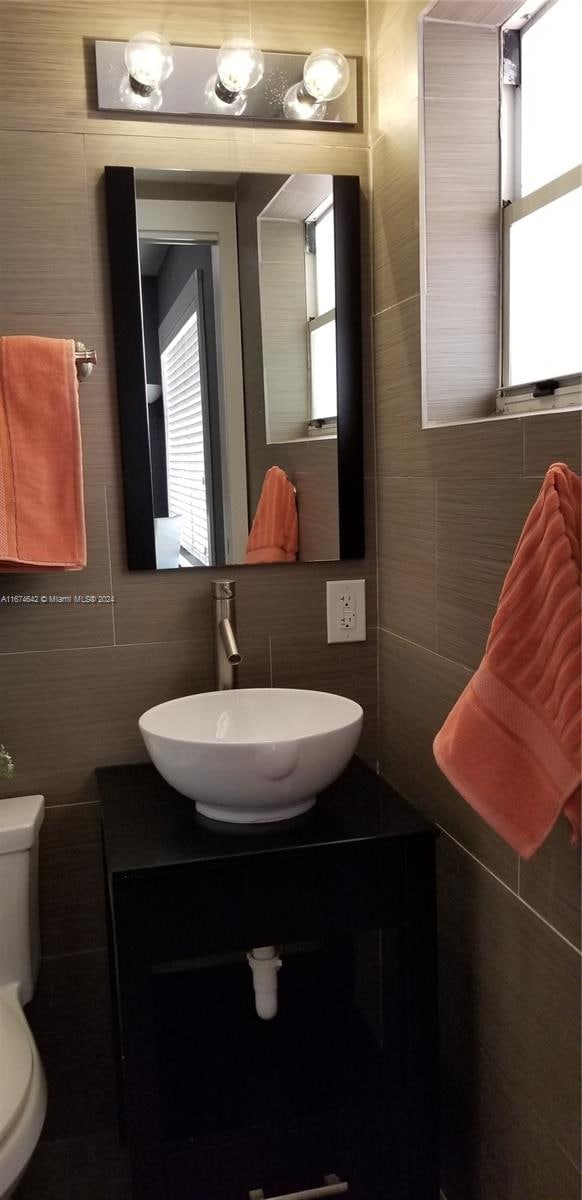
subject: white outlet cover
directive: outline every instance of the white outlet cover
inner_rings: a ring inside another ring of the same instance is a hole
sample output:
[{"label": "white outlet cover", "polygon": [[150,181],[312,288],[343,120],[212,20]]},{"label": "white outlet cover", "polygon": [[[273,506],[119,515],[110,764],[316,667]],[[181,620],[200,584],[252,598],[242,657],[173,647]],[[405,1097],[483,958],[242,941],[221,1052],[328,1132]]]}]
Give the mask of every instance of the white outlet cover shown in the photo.
[{"label": "white outlet cover", "polygon": [[366,641],[366,610],[365,579],[326,582],[327,598],[327,643]]}]

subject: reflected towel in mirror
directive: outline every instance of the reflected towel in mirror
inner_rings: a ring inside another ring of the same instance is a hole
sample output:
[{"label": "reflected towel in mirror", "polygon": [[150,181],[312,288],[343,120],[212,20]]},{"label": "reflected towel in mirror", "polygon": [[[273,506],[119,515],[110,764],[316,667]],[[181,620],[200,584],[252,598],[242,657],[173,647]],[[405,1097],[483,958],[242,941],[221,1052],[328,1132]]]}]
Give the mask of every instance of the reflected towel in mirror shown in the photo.
[{"label": "reflected towel in mirror", "polygon": [[277,466],[272,466],[266,473],[247,545],[245,560],[248,564],[284,562],[296,562],[298,551],[298,522],[295,489],[284,471]]}]

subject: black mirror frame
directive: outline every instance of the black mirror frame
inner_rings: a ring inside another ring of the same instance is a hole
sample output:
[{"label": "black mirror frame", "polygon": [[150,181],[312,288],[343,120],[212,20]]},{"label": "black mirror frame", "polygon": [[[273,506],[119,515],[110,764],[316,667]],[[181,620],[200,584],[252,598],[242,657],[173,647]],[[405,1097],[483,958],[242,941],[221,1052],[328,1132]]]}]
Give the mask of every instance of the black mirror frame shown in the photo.
[{"label": "black mirror frame", "polygon": [[[146,402],[146,370],[140,278],[135,171],[132,167],[105,167],[106,210],[123,477],[128,569],[133,570],[156,570],[154,518]],[[357,176],[333,176],[336,287],[338,508],[340,561],[365,557],[363,450],[361,271],[360,234],[360,182]]]}]

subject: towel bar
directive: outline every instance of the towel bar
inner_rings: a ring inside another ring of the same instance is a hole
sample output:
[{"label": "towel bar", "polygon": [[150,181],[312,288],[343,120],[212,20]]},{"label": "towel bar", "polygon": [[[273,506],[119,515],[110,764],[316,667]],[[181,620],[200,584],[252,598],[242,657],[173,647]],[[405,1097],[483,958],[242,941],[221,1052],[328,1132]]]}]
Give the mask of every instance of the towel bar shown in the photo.
[{"label": "towel bar", "polygon": [[97,362],[97,357],[95,349],[87,349],[84,343],[75,340],[75,361],[78,378],[80,382],[88,378]]}]

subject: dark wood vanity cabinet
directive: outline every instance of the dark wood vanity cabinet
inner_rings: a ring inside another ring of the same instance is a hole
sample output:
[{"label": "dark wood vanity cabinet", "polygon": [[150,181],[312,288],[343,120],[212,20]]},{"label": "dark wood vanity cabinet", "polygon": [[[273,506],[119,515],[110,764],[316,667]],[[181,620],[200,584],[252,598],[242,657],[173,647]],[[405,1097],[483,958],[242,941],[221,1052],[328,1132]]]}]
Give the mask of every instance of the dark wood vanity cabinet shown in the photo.
[{"label": "dark wood vanity cabinet", "polygon": [[[438,1200],[436,1061],[437,1057],[434,829],[387,785],[355,758],[341,778],[321,796],[316,808],[297,821],[264,828],[223,826],[197,818],[192,802],[174,793],[148,764],[99,770],[120,1084],[121,1125],[129,1148],[134,1200],[247,1200],[254,1190],[268,1198],[320,1187],[330,1175],[348,1183],[348,1200]],[[272,1021],[261,1021],[255,1012],[252,977],[245,955],[253,946],[282,946],[278,1014]]]}]

